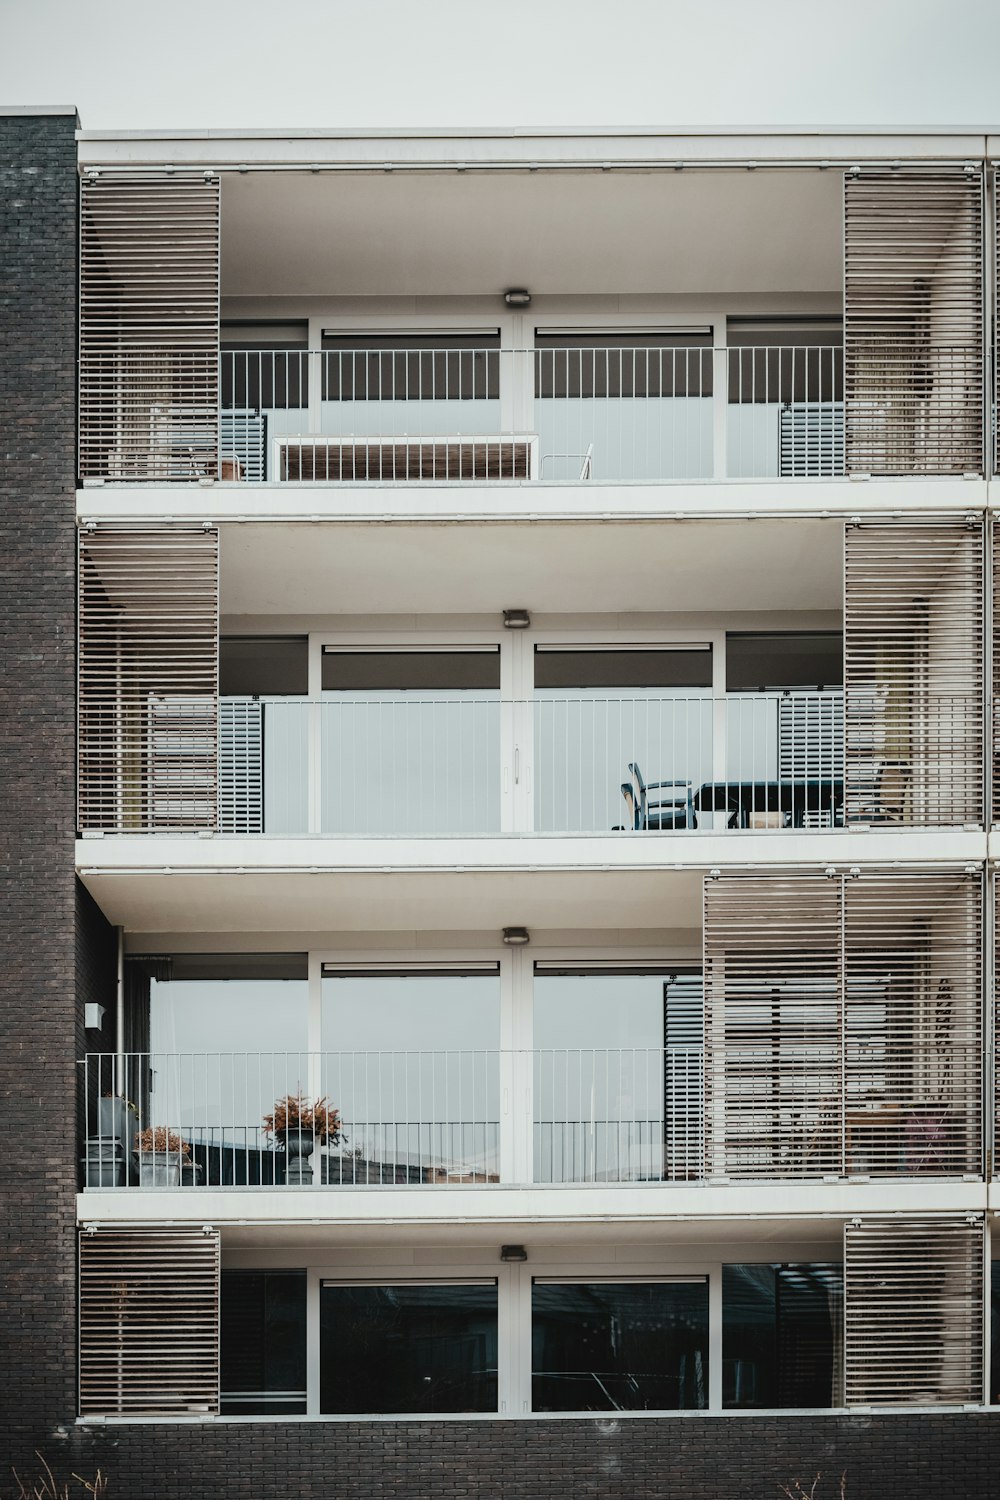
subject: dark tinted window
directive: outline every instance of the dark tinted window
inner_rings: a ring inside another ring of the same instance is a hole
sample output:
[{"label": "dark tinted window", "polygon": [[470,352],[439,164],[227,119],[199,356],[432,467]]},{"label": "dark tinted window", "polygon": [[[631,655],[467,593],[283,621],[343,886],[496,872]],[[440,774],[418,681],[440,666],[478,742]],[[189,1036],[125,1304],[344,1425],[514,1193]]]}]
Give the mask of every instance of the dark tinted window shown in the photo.
[{"label": "dark tinted window", "polygon": [[478,1285],[459,1284],[352,1286],[325,1284],[321,1290],[321,1409],[323,1413],[406,1413],[495,1412],[497,1408],[497,1288],[495,1282]]},{"label": "dark tinted window", "polygon": [[644,650],[549,650],[535,648],[535,687],[540,688],[605,688],[611,691],[636,687],[712,687],[712,654],[710,649]]},{"label": "dark tinted window", "polygon": [[223,1271],[221,1277],[221,1410],[223,1414],[304,1414],[306,1410],[306,1274],[304,1270],[260,1271]]},{"label": "dark tinted window", "polygon": [[796,1265],[746,1264],[723,1266],[723,1405],[740,1408],[830,1407],[839,1404],[839,1377],[834,1364],[841,1310],[842,1268],[831,1264]]},{"label": "dark tinted window", "polygon": [[726,675],[728,691],[751,691],[765,689],[816,689],[842,686],[843,680],[843,638],[840,632],[761,632],[728,634],[726,640]]},{"label": "dark tinted window", "polygon": [[708,1376],[708,1290],[706,1281],[683,1283],[650,1282],[534,1283],[532,1294],[532,1401],[534,1411],[668,1410],[704,1408],[707,1404]]},{"label": "dark tinted window", "polygon": [[305,695],[308,691],[308,646],[306,637],[224,637],[220,642],[220,691],[222,696],[252,697],[261,696]]},{"label": "dark tinted window", "polygon": [[361,335],[323,335],[323,399],[327,401],[386,401],[499,399],[500,378],[499,333],[462,335],[413,336],[393,335],[380,338]]},{"label": "dark tinted window", "polygon": [[500,649],[464,651],[359,652],[337,651],[324,653],[322,661],[322,687],[324,691],[349,691],[410,690],[425,691],[442,690],[500,689]]},{"label": "dark tinted window", "polygon": [[666,397],[710,396],[712,388],[712,362],[711,337],[708,333],[638,334],[603,332],[536,334],[535,373],[535,398]]}]

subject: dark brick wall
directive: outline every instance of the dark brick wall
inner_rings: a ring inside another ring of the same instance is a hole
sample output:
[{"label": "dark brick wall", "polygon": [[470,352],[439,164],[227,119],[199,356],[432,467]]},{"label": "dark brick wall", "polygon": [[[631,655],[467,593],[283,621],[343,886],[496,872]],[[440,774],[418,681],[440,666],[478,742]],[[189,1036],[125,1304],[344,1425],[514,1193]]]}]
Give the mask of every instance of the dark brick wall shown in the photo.
[{"label": "dark brick wall", "polygon": [[839,1500],[839,1473],[847,1470],[847,1500],[986,1500],[999,1492],[1000,1415],[956,1413],[867,1417],[811,1416],[488,1422],[247,1425],[125,1427],[75,1435],[50,1453],[61,1475],[73,1469],[90,1478],[99,1465],[110,1481],[107,1500],[223,1500],[300,1500],[300,1496],[358,1500],[614,1500],[779,1500],[779,1483],[823,1474],[815,1500]]},{"label": "dark brick wall", "polygon": [[8,1428],[29,1418],[41,1441],[72,1414],[74,1399],[75,1002],[74,997],[74,575],[76,214],[75,118],[69,116],[0,118],[0,733],[0,1243],[0,1410]]}]

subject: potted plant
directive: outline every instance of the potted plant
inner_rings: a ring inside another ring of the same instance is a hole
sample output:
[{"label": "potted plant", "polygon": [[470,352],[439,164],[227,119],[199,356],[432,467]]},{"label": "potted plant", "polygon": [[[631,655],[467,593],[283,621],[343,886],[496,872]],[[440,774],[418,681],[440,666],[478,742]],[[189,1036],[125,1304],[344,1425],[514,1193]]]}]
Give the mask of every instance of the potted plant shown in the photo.
[{"label": "potted plant", "polygon": [[301,1092],[295,1095],[288,1095],[276,1102],[272,1113],[263,1118],[266,1136],[274,1136],[286,1152],[286,1182],[300,1185],[312,1183],[313,1174],[309,1158],[316,1145],[338,1145],[342,1138],[340,1112],[329,1105],[325,1097],[310,1102]]},{"label": "potted plant", "polygon": [[179,1134],[163,1126],[150,1126],[138,1133],[136,1143],[139,1159],[140,1186],[176,1186],[180,1184],[182,1167],[190,1157],[190,1146]]}]

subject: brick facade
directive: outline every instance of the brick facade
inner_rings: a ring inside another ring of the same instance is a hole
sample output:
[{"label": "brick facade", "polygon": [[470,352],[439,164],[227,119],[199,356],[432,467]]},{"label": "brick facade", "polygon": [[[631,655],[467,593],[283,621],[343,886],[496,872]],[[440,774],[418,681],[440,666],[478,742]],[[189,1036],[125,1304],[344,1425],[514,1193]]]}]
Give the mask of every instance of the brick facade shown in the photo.
[{"label": "brick facade", "polygon": [[986,1497],[995,1493],[1000,1447],[1000,1423],[989,1412],[930,1415],[721,1417],[413,1423],[383,1422],[121,1427],[76,1434],[57,1456],[61,1467],[90,1477],[99,1465],[112,1482],[107,1500],[268,1499],[336,1496],[336,1500],[459,1500],[577,1500],[778,1500],[779,1484],[824,1473],[815,1500],[839,1500],[839,1475],[847,1470],[847,1500],[941,1500],[944,1496]]},{"label": "brick facade", "polygon": [[0,688],[0,968],[0,1087],[4,1116],[0,1165],[0,1322],[0,1389],[9,1425],[29,1418],[40,1442],[72,1416],[74,1399],[75,1245],[74,755],[75,529],[76,156],[74,116],[0,117],[0,450],[0,633],[3,639]]}]

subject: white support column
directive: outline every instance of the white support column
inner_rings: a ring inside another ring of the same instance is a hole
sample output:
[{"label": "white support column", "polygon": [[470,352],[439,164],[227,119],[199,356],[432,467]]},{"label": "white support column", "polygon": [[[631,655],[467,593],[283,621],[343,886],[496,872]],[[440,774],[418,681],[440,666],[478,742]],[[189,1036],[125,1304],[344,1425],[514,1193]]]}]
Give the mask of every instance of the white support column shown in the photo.
[{"label": "white support column", "polygon": [[[322,1035],[322,963],[317,954],[310,952],[308,956],[307,1037],[308,1072],[308,1092],[311,1099],[320,1098],[325,1092],[324,1086],[322,1057],[324,1045]],[[314,1162],[314,1170],[319,1173],[319,1164],[317,1158]],[[331,1102],[337,1106],[339,1102],[335,1099]]]},{"label": "white support column", "polygon": [[512,686],[514,701],[513,717],[515,749],[513,776],[513,801],[514,829],[519,832],[531,832],[534,828],[534,704],[533,700],[534,650],[533,632],[529,630],[509,632],[513,637],[511,642],[513,670]]},{"label": "white support column", "polygon": [[709,1355],[708,1410],[719,1413],[723,1408],[723,1309],[722,1264],[711,1264],[708,1270],[709,1331]]},{"label": "white support column", "polygon": [[510,949],[505,952],[501,961],[500,1104],[500,1177],[503,1182],[522,1184],[531,1183],[533,1174],[532,1021],[532,962],[526,949]]},{"label": "white support column", "polygon": [[713,477],[717,480],[725,480],[728,474],[728,358],[726,320],[724,316],[713,320],[713,350],[712,361],[713,401]]},{"label": "white support column", "polygon": [[726,690],[726,644],[724,631],[712,635],[712,692],[713,698],[712,721],[712,779],[717,782],[726,780],[728,775],[728,728]]},{"label": "white support column", "polygon": [[321,742],[324,725],[324,711],[320,705],[322,686],[322,645],[320,639],[310,635],[308,645],[308,682],[307,734],[308,738],[307,761],[307,829],[312,835],[321,831],[322,803]]},{"label": "white support column", "polygon": [[322,429],[322,346],[323,321],[321,318],[311,317],[308,322],[308,409],[307,430],[309,434],[319,434]]},{"label": "white support column", "polygon": [[497,1285],[498,1305],[498,1414],[503,1417],[515,1417],[521,1414],[520,1402],[522,1385],[521,1372],[521,1285],[522,1267],[517,1263],[505,1264],[501,1263],[498,1270]]},{"label": "white support column", "polygon": [[530,316],[515,310],[504,314],[500,321],[500,429],[502,433],[532,432],[534,391],[532,361],[520,352],[534,342]]},{"label": "white support column", "polygon": [[320,1291],[321,1275],[318,1270],[311,1268],[307,1270],[306,1315],[306,1411],[308,1416],[312,1417],[320,1415]]}]

